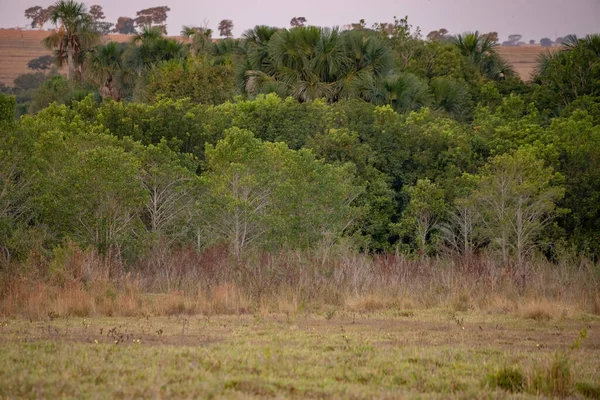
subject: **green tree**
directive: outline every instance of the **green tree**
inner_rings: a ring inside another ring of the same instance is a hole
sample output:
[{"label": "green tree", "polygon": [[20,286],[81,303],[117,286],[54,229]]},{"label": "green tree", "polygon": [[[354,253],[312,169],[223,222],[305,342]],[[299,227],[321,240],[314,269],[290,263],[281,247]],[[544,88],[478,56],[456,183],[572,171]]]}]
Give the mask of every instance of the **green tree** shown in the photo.
[{"label": "green tree", "polygon": [[415,186],[407,186],[403,190],[410,199],[408,204],[402,215],[399,223],[394,226],[401,237],[414,239],[416,243],[418,253],[422,258],[428,253],[427,244],[432,242],[432,234],[439,229],[439,224],[445,216],[446,208],[446,204],[444,198],[444,191],[428,179],[419,179]]},{"label": "green tree", "polygon": [[116,33],[125,34],[134,34],[136,33],[135,28],[135,23],[134,19],[128,17],[124,17],[123,16],[119,17],[116,24],[114,28],[114,32]]},{"label": "green tree", "polygon": [[544,53],[539,56],[537,65],[534,75],[535,81],[539,84],[538,91],[543,93],[550,92],[548,96],[553,104],[541,104],[546,108],[553,110],[557,108],[561,109],[580,96],[587,95],[599,95],[600,87],[598,83],[600,79],[600,34],[593,34],[580,39],[575,36],[568,36],[564,41],[561,50],[555,53]]},{"label": "green tree", "polygon": [[39,6],[34,6],[25,10],[25,17],[32,20],[31,23],[31,27],[34,28],[38,27],[41,30],[46,22],[50,19],[53,9],[53,5],[45,9]]},{"label": "green tree", "polygon": [[167,14],[171,9],[167,6],[160,6],[156,7],[153,7],[146,9],[141,10],[136,13],[137,17],[134,19],[136,26],[140,29],[156,27],[162,34],[166,35],[167,31],[166,26]]},{"label": "green tree", "polygon": [[233,31],[233,21],[228,19],[223,19],[219,24],[218,28],[220,35],[220,36],[229,38],[233,36],[232,29]]},{"label": "green tree", "polygon": [[164,245],[163,238],[167,238],[167,246],[176,241],[181,241],[189,236],[196,211],[196,197],[198,189],[198,178],[195,172],[198,164],[193,157],[176,153],[169,148],[164,139],[157,145],[150,145],[145,148],[141,156],[141,178],[142,184],[147,193],[147,200],[145,204],[145,218],[149,232],[154,235],[160,245]]},{"label": "green tree", "polygon": [[557,204],[563,208],[569,209],[570,213],[557,216],[561,227],[565,230],[568,237],[581,251],[597,256],[600,252],[600,193],[598,189],[600,185],[600,127],[587,111],[577,110],[570,115],[562,118],[554,118],[550,124],[540,135],[537,141],[538,154],[546,159],[553,168],[564,176],[565,197]]},{"label": "green tree", "polygon": [[228,100],[232,100],[235,94],[235,79],[231,65],[218,65],[206,58],[189,57],[185,60],[174,60],[167,62],[151,71],[144,91],[146,99],[151,102],[155,101],[157,97],[162,96],[173,99],[189,98],[194,102],[205,104],[220,104]]},{"label": "green tree", "polygon": [[361,207],[363,212],[362,223],[356,226],[357,234],[353,235],[363,249],[383,250],[388,248],[389,228],[390,222],[394,215],[395,210],[394,193],[390,186],[389,178],[375,168],[374,165],[377,155],[369,145],[361,142],[359,135],[344,128],[340,129],[335,128],[321,134],[316,135],[308,140],[306,147],[311,149],[317,157],[322,159],[329,163],[340,166],[349,163],[354,164],[357,176],[356,184],[365,187],[365,191],[356,199],[355,205]]},{"label": "green tree", "polygon": [[299,151],[290,150],[285,144],[263,142],[253,137],[251,132],[235,128],[226,131],[225,138],[214,146],[206,145],[207,170],[202,177],[207,193],[204,202],[208,228],[216,237],[225,239],[238,259],[249,245],[289,246],[295,248],[311,247],[322,241],[326,242],[329,246],[349,228],[358,216],[352,204],[362,189],[353,184],[353,173],[349,166],[336,167],[317,160],[307,148]]},{"label": "green tree", "polygon": [[47,78],[45,74],[41,72],[37,72],[35,73],[28,73],[20,75],[13,81],[15,86],[15,90],[26,91],[31,89],[35,89],[42,85]]},{"label": "green tree", "polygon": [[140,182],[140,159],[125,147],[138,147],[132,143],[127,146],[116,138],[105,133],[103,128],[94,126],[80,116],[93,109],[93,101],[89,98],[73,105],[73,110],[63,106],[54,105],[40,112],[37,116],[27,118],[23,123],[22,128],[25,135],[34,141],[27,174],[33,192],[32,203],[38,223],[48,226],[57,244],[68,237],[84,246],[93,246],[105,259],[110,261],[119,256],[124,248],[132,246],[133,232],[135,228],[139,231],[139,213],[146,200],[146,194]]},{"label": "green tree", "polygon": [[43,71],[49,69],[53,65],[54,61],[53,57],[48,55],[44,56],[41,56],[31,60],[27,64],[30,69]]},{"label": "green tree", "polygon": [[558,184],[562,179],[561,175],[555,173],[551,167],[545,167],[543,162],[536,157],[534,148],[522,148],[513,153],[496,156],[482,169],[480,182],[472,197],[481,205],[481,212],[486,234],[492,244],[500,250],[503,262],[508,264],[510,255],[514,255],[517,263],[521,265],[531,253],[543,228],[553,220],[558,211],[556,204],[564,195],[564,188]]},{"label": "green tree", "polygon": [[[427,84],[411,73],[402,73],[404,74],[394,75],[387,78],[382,82],[387,96],[387,102],[396,112],[405,112],[417,110],[422,107],[428,105],[431,101],[431,93]],[[374,103],[378,103],[375,99]]]},{"label": "green tree", "polygon": [[31,220],[32,216],[29,198],[30,184],[24,177],[24,170],[28,155],[26,150],[27,142],[18,132],[14,117],[16,102],[14,97],[0,94],[0,270],[7,267],[15,256],[19,246],[15,243],[20,231],[24,231]]},{"label": "green tree", "polygon": [[30,106],[29,107],[28,112],[34,114],[40,111],[54,102],[61,104],[67,103],[72,97],[72,91],[67,80],[62,76],[59,75],[45,80],[44,83],[33,92]]}]

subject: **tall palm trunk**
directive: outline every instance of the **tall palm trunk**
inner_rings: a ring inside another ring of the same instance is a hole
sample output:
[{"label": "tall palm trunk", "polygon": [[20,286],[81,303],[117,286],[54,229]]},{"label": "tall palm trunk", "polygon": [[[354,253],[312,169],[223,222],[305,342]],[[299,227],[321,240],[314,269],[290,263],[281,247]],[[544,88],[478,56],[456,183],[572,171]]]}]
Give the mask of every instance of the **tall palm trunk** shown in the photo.
[{"label": "tall palm trunk", "polygon": [[73,43],[69,40],[67,47],[67,53],[68,73],[69,81],[71,89],[73,89],[74,77],[73,53]]}]

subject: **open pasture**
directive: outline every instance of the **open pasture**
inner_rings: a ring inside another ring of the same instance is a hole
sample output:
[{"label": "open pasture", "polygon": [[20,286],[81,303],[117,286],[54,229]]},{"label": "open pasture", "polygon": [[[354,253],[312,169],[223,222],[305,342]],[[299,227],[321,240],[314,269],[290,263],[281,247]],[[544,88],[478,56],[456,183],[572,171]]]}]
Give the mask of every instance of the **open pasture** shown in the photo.
[{"label": "open pasture", "polygon": [[600,391],[600,319],[586,314],[571,318],[533,319],[515,316],[441,310],[387,310],[373,313],[333,310],[322,313],[294,313],[216,316],[196,315],[130,318],[93,318],[48,316],[45,320],[13,319],[0,321],[0,398],[7,398],[340,398],[462,398],[553,397],[598,398]]}]

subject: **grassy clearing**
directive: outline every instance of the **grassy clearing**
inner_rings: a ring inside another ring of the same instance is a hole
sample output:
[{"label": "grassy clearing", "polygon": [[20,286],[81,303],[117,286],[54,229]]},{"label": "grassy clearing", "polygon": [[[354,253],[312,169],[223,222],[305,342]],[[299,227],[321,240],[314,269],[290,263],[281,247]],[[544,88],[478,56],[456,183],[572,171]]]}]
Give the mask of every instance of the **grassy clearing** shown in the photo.
[{"label": "grassy clearing", "polygon": [[539,395],[549,397],[597,397],[600,385],[600,318],[583,314],[576,318],[541,319],[441,310],[390,309],[370,313],[341,311],[332,312],[211,316],[182,316],[135,318],[50,318],[40,321],[13,319],[2,321],[0,331],[0,398],[36,397],[41,398],[122,398],[141,397],[164,398],[236,398],[259,397],[328,398],[468,397],[472,398],[517,396],[523,398]]}]

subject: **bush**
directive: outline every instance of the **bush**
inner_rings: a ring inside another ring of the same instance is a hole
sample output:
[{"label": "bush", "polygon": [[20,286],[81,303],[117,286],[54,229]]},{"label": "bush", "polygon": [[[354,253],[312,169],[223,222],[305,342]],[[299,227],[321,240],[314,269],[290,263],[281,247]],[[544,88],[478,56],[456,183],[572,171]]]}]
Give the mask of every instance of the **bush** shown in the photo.
[{"label": "bush", "polygon": [[505,367],[500,370],[494,374],[488,377],[490,385],[493,387],[495,387],[512,392],[519,392],[523,391],[524,387],[525,378],[521,370],[517,367]]}]

